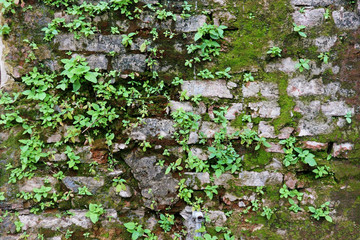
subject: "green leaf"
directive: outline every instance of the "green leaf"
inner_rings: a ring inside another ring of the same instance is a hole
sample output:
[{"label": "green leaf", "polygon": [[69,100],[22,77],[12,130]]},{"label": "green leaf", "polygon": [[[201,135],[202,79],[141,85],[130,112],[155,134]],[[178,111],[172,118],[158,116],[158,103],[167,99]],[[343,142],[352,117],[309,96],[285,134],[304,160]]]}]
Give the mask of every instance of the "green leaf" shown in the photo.
[{"label": "green leaf", "polygon": [[305,37],[306,39],[307,35],[303,32],[299,32],[301,31],[298,32],[301,37]]},{"label": "green leaf", "polygon": [[325,215],[325,219],[329,222],[332,222],[332,218],[331,217],[327,215],[326,217]]},{"label": "green leaf", "polygon": [[99,219],[98,215],[96,214],[90,214],[90,216],[89,216],[91,221],[94,223],[96,223]]},{"label": "green leaf", "polygon": [[73,84],[73,92],[76,92],[80,89],[81,85],[80,81],[78,80],[76,80]]},{"label": "green leaf", "polygon": [[96,72],[87,72],[85,75],[85,79],[93,83],[97,83],[97,76],[100,74]]},{"label": "green leaf", "polygon": [[136,225],[134,222],[127,222],[129,223],[125,223],[124,226],[128,229],[133,230],[131,229],[135,229]]}]

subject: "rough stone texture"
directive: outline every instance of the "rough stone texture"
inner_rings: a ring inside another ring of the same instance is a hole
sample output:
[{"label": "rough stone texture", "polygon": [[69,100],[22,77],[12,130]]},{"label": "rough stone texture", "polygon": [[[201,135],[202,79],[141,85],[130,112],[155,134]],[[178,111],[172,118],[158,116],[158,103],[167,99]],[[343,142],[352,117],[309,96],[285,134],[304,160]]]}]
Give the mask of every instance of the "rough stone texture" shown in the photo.
[{"label": "rough stone texture", "polygon": [[220,186],[224,186],[225,188],[229,187],[229,183],[227,183],[231,180],[235,179],[235,178],[232,174],[226,173],[223,174],[218,177],[217,177],[214,175],[213,174],[214,180],[214,184]]},{"label": "rough stone texture", "polygon": [[278,101],[265,101],[261,102],[249,103],[249,106],[254,112],[251,114],[253,118],[254,117],[260,116],[262,118],[276,118],[280,116],[280,108],[277,102]]},{"label": "rough stone texture", "polygon": [[349,111],[353,116],[354,110],[354,109],[347,106],[345,102],[341,101],[330,101],[332,102],[328,102],[321,105],[321,110],[324,114],[325,115],[330,117],[333,116],[345,116]]},{"label": "rough stone texture", "polygon": [[314,150],[326,150],[328,146],[328,144],[327,143],[323,143],[314,141],[303,141],[302,144],[303,148]]},{"label": "rough stone texture", "polygon": [[297,62],[298,61],[294,61],[289,57],[287,58],[279,60],[282,62],[280,62],[269,64],[267,65],[265,69],[268,72],[274,72],[279,71],[287,73],[292,73],[296,71],[295,66]]},{"label": "rough stone texture", "polygon": [[121,191],[117,193],[120,197],[124,198],[128,198],[132,197],[132,193],[131,188],[127,185],[125,185],[126,189],[124,190],[119,190]]},{"label": "rough stone texture", "polygon": [[268,123],[264,121],[261,121],[259,122],[258,133],[260,137],[271,138],[276,138],[275,131],[274,127],[269,124]]},{"label": "rough stone texture", "polygon": [[261,172],[257,172],[243,171],[239,173],[239,176],[237,180],[236,178],[236,184],[240,186],[257,186],[274,185],[281,184],[283,180],[283,175],[281,174],[282,173],[265,171]]},{"label": "rough stone texture", "polygon": [[337,40],[337,36],[320,36],[314,40],[314,44],[317,46],[319,51],[321,52],[325,52],[330,51],[331,47],[333,47],[335,44]]},{"label": "rough stone texture", "polygon": [[40,188],[44,185],[47,180],[52,188],[50,192],[52,192],[51,193],[55,191],[54,186],[59,182],[53,177],[49,176],[47,177],[34,177],[30,179],[26,179],[24,183],[19,186],[19,191],[29,192],[33,192],[33,189],[36,188]]},{"label": "rough stone texture", "polygon": [[194,107],[191,102],[184,102],[174,101],[170,101],[169,108],[170,106],[170,111],[171,113],[174,112],[179,109],[182,109],[187,112],[193,112],[196,114],[200,115],[206,113],[206,107],[204,103],[202,102],[200,102],[198,106]]},{"label": "rough stone texture", "polygon": [[144,119],[142,124],[131,131],[130,136],[132,139],[139,140],[145,140],[150,137],[154,138],[158,136],[163,136],[165,140],[166,139],[171,139],[172,135],[175,131],[175,128],[173,127],[174,123],[172,120],[161,120],[153,118],[146,118],[148,119]]},{"label": "rough stone texture", "polygon": [[306,81],[305,76],[300,76],[289,80],[289,84],[287,90],[287,92],[289,96],[298,97],[303,96],[320,95],[324,93],[324,88],[323,83],[321,79],[317,79],[307,80]]},{"label": "rough stone texture", "polygon": [[342,10],[338,11],[333,11],[332,16],[337,27],[341,29],[355,29],[359,27],[360,25],[360,17],[354,12],[346,12]]},{"label": "rough stone texture", "polygon": [[263,97],[268,98],[277,98],[279,95],[279,91],[277,86],[275,83],[259,82],[250,82],[246,84],[244,84],[242,89],[243,97],[259,97],[259,92]]},{"label": "rough stone texture", "polygon": [[335,157],[342,157],[347,158],[347,156],[348,152],[352,150],[354,148],[354,144],[350,143],[345,143],[337,144],[339,143],[334,143],[333,147],[332,156]]},{"label": "rough stone texture", "polygon": [[235,119],[237,115],[241,113],[243,109],[243,104],[241,103],[232,103],[228,109],[225,115],[225,118],[229,120],[231,120]]},{"label": "rough stone texture", "polygon": [[205,189],[206,185],[210,184],[210,176],[208,172],[201,173],[185,172],[184,174],[187,179],[185,183],[187,186],[191,187],[195,190]]},{"label": "rough stone texture", "polygon": [[63,179],[62,180],[62,181],[68,189],[76,193],[78,193],[78,188],[86,186],[92,194],[96,194],[97,191],[103,186],[104,186],[104,178],[102,177],[98,179],[98,180],[92,177],[70,177],[68,176]]},{"label": "rough stone texture", "polygon": [[233,95],[231,94],[229,89],[227,88],[226,81],[222,80],[210,81],[204,81],[194,80],[192,81],[184,81],[182,85],[182,91],[187,91],[187,95],[190,96],[194,96],[200,94],[205,97],[210,97],[229,98],[233,98]]},{"label": "rough stone texture", "polygon": [[291,4],[295,6],[308,6],[317,7],[321,6],[323,7],[328,6],[334,4],[338,4],[342,1],[340,0],[291,0]]},{"label": "rough stone texture", "polygon": [[323,22],[324,18],[325,9],[321,8],[318,9],[308,10],[303,11],[305,12],[303,13],[298,12],[300,11],[295,11],[292,15],[295,23],[298,25],[303,25],[307,27],[312,27],[318,25],[319,25]]},{"label": "rough stone texture", "polygon": [[[207,138],[214,138],[215,133],[220,131],[221,127],[220,125],[213,122],[203,121],[205,122],[202,122],[199,132],[200,132],[204,133]],[[227,126],[227,131],[228,135],[230,135],[236,132],[237,130],[236,128],[229,126]]]},{"label": "rough stone texture", "polygon": [[227,219],[226,214],[225,216],[224,212],[220,211],[209,211],[208,214],[208,216],[213,224],[216,226],[223,226],[225,223]]},{"label": "rough stone texture", "polygon": [[120,35],[101,35],[97,34],[88,38],[81,38],[80,40],[76,40],[72,34],[61,34],[56,36],[54,42],[59,45],[59,50],[69,51],[79,51],[100,52],[107,53],[113,51],[120,53],[124,53],[126,48],[121,44],[122,38]]},{"label": "rough stone texture", "polygon": [[172,178],[170,174],[165,175],[166,168],[156,165],[158,159],[156,156],[144,157],[139,157],[136,153],[132,153],[125,156],[125,161],[129,166],[135,178],[139,183],[139,188],[140,186],[142,196],[146,199],[145,204],[146,207],[150,207],[153,200],[157,202],[158,205],[171,205],[175,203],[177,198],[177,188],[178,180]]},{"label": "rough stone texture", "polygon": [[[102,54],[93,54],[88,56],[80,55],[81,57],[85,57],[87,62],[89,63],[89,67],[92,69],[98,68],[99,69],[106,70],[108,65],[108,61],[106,57],[106,55]],[[72,55],[74,56],[78,55],[76,54]]]},{"label": "rough stone texture", "polygon": [[285,139],[289,138],[294,131],[295,129],[291,127],[286,127],[282,129],[281,128],[280,132],[277,137],[279,139]]},{"label": "rough stone texture", "polygon": [[283,146],[279,144],[270,142],[269,145],[270,143],[271,147],[265,149],[265,151],[269,152],[278,153],[284,153],[283,148]]},{"label": "rough stone texture", "polygon": [[179,16],[177,16],[177,20],[175,24],[175,31],[179,31],[187,33],[188,32],[196,32],[206,21],[206,16],[204,15],[194,15],[196,16],[192,16],[187,19],[183,19]]},{"label": "rough stone texture", "polygon": [[131,55],[124,55],[117,57],[113,59],[112,64],[113,69],[120,71],[126,71],[124,70],[132,71],[141,72],[145,71],[146,65],[145,61],[146,57],[146,55],[142,54],[133,54]]},{"label": "rough stone texture", "polygon": [[192,154],[200,159],[206,161],[204,160],[208,160],[208,153],[203,151],[201,148],[192,147],[191,150],[190,148]]},{"label": "rough stone texture", "polygon": [[311,136],[324,134],[328,134],[332,132],[334,128],[334,127],[331,123],[331,121],[317,120],[311,120],[301,119],[299,122],[297,132],[299,133],[298,136]]}]

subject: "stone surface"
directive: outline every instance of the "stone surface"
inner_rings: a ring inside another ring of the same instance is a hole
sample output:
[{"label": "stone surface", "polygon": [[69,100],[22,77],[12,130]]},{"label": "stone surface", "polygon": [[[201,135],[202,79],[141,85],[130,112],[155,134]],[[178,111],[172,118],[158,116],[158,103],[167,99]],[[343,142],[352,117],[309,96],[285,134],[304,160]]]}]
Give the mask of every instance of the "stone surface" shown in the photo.
[{"label": "stone surface", "polygon": [[274,138],[276,137],[275,132],[275,130],[273,126],[272,126],[268,123],[264,121],[260,121],[259,124],[258,129],[258,133],[260,137],[270,138]]},{"label": "stone surface", "polygon": [[196,114],[200,115],[206,113],[206,107],[204,103],[202,102],[200,102],[198,106],[194,107],[191,102],[184,102],[174,101],[170,101],[169,105],[171,114],[173,112],[174,112],[179,109],[182,109],[187,112],[193,112]]},{"label": "stone surface", "polygon": [[302,147],[306,149],[317,150],[326,150],[328,146],[328,144],[327,143],[323,143],[314,141],[303,141],[302,143]]},{"label": "stone surface", "polygon": [[[88,56],[80,55],[81,57],[85,57],[87,62],[89,63],[89,67],[92,69],[99,68],[97,69],[107,70],[108,62],[106,55],[102,54],[93,54]],[[76,55],[78,54],[74,54],[74,56]]]},{"label": "stone surface", "polygon": [[242,89],[243,97],[257,97],[261,96],[267,98],[276,98],[279,96],[279,92],[278,87],[276,83],[266,82],[250,82],[246,84],[244,84]]},{"label": "stone surface", "polygon": [[341,0],[291,0],[291,4],[295,6],[308,6],[317,7],[321,6],[323,7],[328,6],[334,4],[336,5],[337,4],[341,3]]},{"label": "stone surface", "polygon": [[351,112],[352,116],[354,113],[354,109],[349,107],[345,102],[341,101],[329,101],[331,102],[327,102],[321,105],[321,110],[324,114],[325,115],[330,117],[335,116],[344,116],[348,113],[346,112]]},{"label": "stone surface", "polygon": [[144,157],[139,156],[134,152],[125,156],[125,161],[130,167],[134,177],[138,182],[141,192],[142,196],[146,199],[145,204],[146,207],[151,207],[153,199],[159,205],[171,205],[176,203],[177,199],[177,188],[178,180],[172,178],[170,174],[165,175],[166,167],[163,167],[156,165],[158,159],[156,156]]},{"label": "stone surface", "polygon": [[148,118],[144,119],[141,125],[135,128],[131,131],[130,136],[132,139],[139,140],[145,140],[150,137],[156,138],[154,137],[163,136],[165,140],[166,139],[172,139],[172,136],[175,131],[175,128],[173,127],[174,123],[172,120],[160,119],[151,118]]},{"label": "stone surface", "polygon": [[122,55],[114,58],[112,62],[112,66],[114,70],[121,71],[132,71],[141,72],[145,71],[146,65],[145,61],[146,57],[146,55],[142,54],[132,54],[130,55]]},{"label": "stone surface", "polygon": [[185,183],[188,186],[194,189],[195,190],[201,190],[205,189],[206,186],[204,185],[210,184],[210,177],[209,173],[205,172],[193,173],[195,172],[185,172],[184,174],[187,179]]},{"label": "stone surface", "polygon": [[128,198],[132,197],[132,193],[131,188],[127,185],[125,185],[126,189],[124,190],[119,190],[121,191],[117,193],[120,197],[124,198]]},{"label": "stone surface", "polygon": [[209,154],[201,149],[201,148],[192,147],[191,150],[190,148],[192,154],[200,159],[205,161],[208,160],[208,156]]},{"label": "stone surface", "polygon": [[280,153],[284,153],[283,148],[283,146],[279,144],[270,142],[268,143],[272,146],[270,147],[265,149],[266,152]]},{"label": "stone surface", "polygon": [[334,128],[333,124],[331,124],[331,120],[309,120],[302,118],[299,122],[297,130],[298,134],[298,136],[311,136],[324,134],[328,134],[332,132]]},{"label": "stone surface", "polygon": [[321,8],[318,9],[306,10],[305,9],[304,13],[300,13],[299,11],[295,11],[292,15],[294,22],[298,25],[303,25],[307,27],[312,27],[318,25],[319,25],[323,22],[324,18],[325,9]]},{"label": "stone surface", "polygon": [[228,173],[225,173],[223,174],[218,177],[216,177],[215,173],[213,176],[214,180],[214,184],[220,186],[224,186],[225,188],[229,187],[229,183],[227,183],[231,180],[235,179],[235,178],[232,174]]},{"label": "stone surface", "polygon": [[290,57],[279,60],[282,62],[272,63],[268,64],[265,68],[266,71],[269,72],[274,72],[279,71],[287,73],[292,73],[296,71],[295,66],[297,62],[298,61],[293,61]]},{"label": "stone surface", "polygon": [[283,176],[281,173],[275,172],[271,172],[267,171],[259,172],[243,171],[239,173],[239,176],[237,180],[236,178],[236,185],[241,186],[257,186],[274,185],[281,184],[283,180]]},{"label": "stone surface", "polygon": [[262,118],[276,118],[280,116],[280,108],[277,102],[278,101],[261,101],[263,102],[259,102],[249,103],[249,106],[252,111],[253,110],[252,114],[251,114],[253,118],[260,116]]},{"label": "stone surface", "polygon": [[200,94],[201,96],[208,97],[230,98],[233,98],[233,95],[231,94],[229,89],[227,88],[226,81],[222,80],[211,81],[205,80],[202,81],[198,80],[193,80],[191,81],[184,81],[181,87],[183,91],[187,91],[187,95],[190,96],[194,96]]},{"label": "stone surface", "polygon": [[212,224],[214,224],[216,226],[223,226],[225,223],[227,219],[227,218],[224,212],[220,211],[210,211],[208,212],[208,216],[210,219]]},{"label": "stone surface", "polygon": [[348,152],[352,150],[354,148],[354,144],[350,143],[343,143],[337,144],[339,143],[334,143],[333,147],[332,156],[335,157],[342,157],[347,158],[347,156]]},{"label": "stone surface", "polygon": [[317,46],[319,51],[322,52],[326,52],[330,51],[331,47],[333,47],[335,44],[337,40],[337,36],[336,35],[334,36],[321,36],[315,39],[314,42],[315,46]]},{"label": "stone surface", "polygon": [[336,26],[341,29],[357,29],[360,25],[360,17],[357,13],[353,12],[349,12],[343,11],[343,9],[339,10],[341,11],[334,11],[332,12],[332,16],[334,20]]},{"label": "stone surface", "polygon": [[45,185],[46,180],[52,188],[50,192],[52,193],[55,192],[54,186],[59,182],[54,177],[48,176],[46,177],[34,177],[30,179],[26,179],[23,184],[19,184],[19,191],[29,192],[33,192],[33,189],[36,188],[40,188]]},{"label": "stone surface", "polygon": [[204,24],[206,21],[206,16],[204,15],[198,15],[192,16],[186,19],[182,19],[178,14],[177,19],[177,20],[175,23],[175,31],[182,32],[186,32],[184,33],[191,32],[197,32],[198,28],[199,28],[204,25]]},{"label": "stone surface", "polygon": [[104,178],[102,177],[101,176],[98,180],[92,177],[83,177],[79,176],[73,177],[68,176],[63,179],[62,180],[62,181],[68,189],[76,193],[78,193],[78,188],[86,186],[92,194],[96,194],[96,193],[100,188],[104,186]]},{"label": "stone surface", "polygon": [[228,120],[233,120],[235,119],[237,115],[241,113],[243,109],[243,104],[241,103],[232,103],[228,109],[225,115],[225,118]]},{"label": "stone surface", "polygon": [[294,131],[295,129],[291,127],[284,127],[286,128],[282,128],[279,133],[277,137],[279,139],[285,139],[289,138]]},{"label": "stone surface", "polygon": [[324,93],[324,87],[323,83],[321,79],[317,79],[307,80],[306,81],[305,76],[300,76],[289,80],[289,83],[287,88],[287,92],[289,96],[297,97],[304,96],[320,95]]},{"label": "stone surface", "polygon": [[55,37],[54,43],[59,44],[59,50],[69,51],[77,51],[100,52],[107,53],[113,51],[120,53],[124,53],[125,49],[121,42],[123,38],[119,35],[102,35],[96,34],[87,38],[81,38],[80,40],[76,40],[72,34],[60,34]]}]

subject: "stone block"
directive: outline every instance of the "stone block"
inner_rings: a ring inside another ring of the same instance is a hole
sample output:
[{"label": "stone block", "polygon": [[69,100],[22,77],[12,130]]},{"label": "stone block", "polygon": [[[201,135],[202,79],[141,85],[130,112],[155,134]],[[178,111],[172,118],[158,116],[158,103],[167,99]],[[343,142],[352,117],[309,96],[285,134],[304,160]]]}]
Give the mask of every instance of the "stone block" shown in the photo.
[{"label": "stone block", "polygon": [[281,174],[282,173],[265,171],[261,172],[243,171],[239,173],[239,177],[235,180],[236,185],[241,186],[257,186],[274,185],[281,184],[283,180],[283,175]]},{"label": "stone block", "polygon": [[92,177],[81,177],[83,176],[76,177],[72,177],[68,176],[63,179],[62,180],[62,181],[68,189],[76,193],[78,193],[78,188],[86,186],[92,194],[95,194],[100,188],[104,186],[104,179],[105,178],[101,177],[98,179],[96,179]]},{"label": "stone block", "polygon": [[204,97],[210,97],[229,98],[233,98],[233,96],[230,92],[230,91],[227,87],[226,81],[222,80],[217,80],[211,81],[207,80],[203,81],[197,80],[193,80],[191,81],[184,81],[184,82],[181,87],[183,91],[187,91],[187,95],[190,96],[194,96],[199,94]]},{"label": "stone block", "polygon": [[107,53],[113,51],[120,53],[125,53],[125,47],[121,44],[122,38],[120,35],[104,35],[96,34],[87,38],[82,38],[78,40],[74,38],[73,34],[60,34],[55,37],[55,43],[59,45],[59,50],[68,51],[77,51],[100,52]]},{"label": "stone block", "polygon": [[357,13],[353,12],[346,12],[342,9],[339,11],[334,11],[332,14],[332,16],[334,20],[336,26],[341,29],[357,29],[360,25],[360,17]]},{"label": "stone block", "polygon": [[241,113],[243,109],[243,104],[241,103],[232,103],[228,109],[225,115],[225,118],[228,120],[233,120],[235,119],[237,115]]},{"label": "stone block", "polygon": [[33,189],[36,188],[40,188],[45,185],[45,183],[47,180],[52,188],[50,192],[52,193],[55,192],[54,186],[59,182],[53,177],[49,176],[47,177],[34,177],[30,179],[25,179],[24,183],[23,184],[19,184],[19,191],[29,192],[33,192]]},{"label": "stone block", "polygon": [[336,116],[344,116],[348,113],[346,112],[351,112],[353,116],[354,112],[354,108],[349,107],[344,101],[331,101],[321,105],[321,110],[324,114],[325,115],[329,117]]},{"label": "stone block", "polygon": [[251,117],[258,117],[258,116],[262,118],[276,118],[280,116],[280,110],[281,110],[277,102],[278,101],[264,101],[260,102],[256,102],[250,103],[249,104],[250,109],[254,111],[251,115],[253,116]]},{"label": "stone block", "polygon": [[287,74],[292,73],[296,71],[295,66],[297,62],[298,61],[294,61],[289,57],[287,58],[281,59],[280,62],[269,64],[265,67],[266,72],[274,72],[279,71],[287,73]]},{"label": "stone block", "polygon": [[283,148],[283,146],[279,144],[270,142],[268,143],[272,146],[270,147],[265,149],[266,152],[279,153],[284,153]]},{"label": "stone block", "polygon": [[326,150],[328,146],[328,144],[327,143],[323,143],[314,141],[305,141],[301,142],[302,144],[302,148],[314,150]]},{"label": "stone block", "polygon": [[288,95],[294,97],[306,96],[321,95],[324,93],[324,87],[323,83],[321,79],[314,79],[310,80],[310,81],[305,79],[305,76],[300,76],[289,80],[287,91]]},{"label": "stone block", "polygon": [[337,40],[337,36],[336,35],[334,36],[321,36],[315,39],[314,42],[315,46],[317,46],[319,51],[321,52],[325,52],[330,51],[331,47],[333,47],[335,44]]},{"label": "stone block", "polygon": [[147,118],[143,119],[142,123],[137,127],[132,130],[130,134],[130,137],[135,140],[145,140],[149,137],[153,137],[154,138],[159,136],[163,136],[165,140],[166,139],[172,139],[172,136],[175,131],[175,128],[173,127],[174,123],[172,120],[163,119]]},{"label": "stone block", "polygon": [[171,113],[174,112],[179,109],[183,109],[186,112],[193,112],[196,114],[200,115],[206,113],[206,107],[204,103],[202,102],[200,102],[198,106],[194,107],[191,102],[184,102],[174,101],[170,101],[169,108],[170,106],[170,111]]},{"label": "stone block", "polygon": [[209,184],[210,184],[210,177],[209,173],[205,172],[198,173],[190,172],[185,172],[184,174],[187,179],[185,183],[188,186],[195,190],[200,190],[205,189],[206,186],[204,185]]},{"label": "stone block", "polygon": [[79,55],[82,57],[86,58],[87,63],[88,61],[88,66],[92,69],[93,69],[97,68],[102,70],[106,70],[108,65],[108,61],[106,57],[106,55],[102,54],[94,54],[87,56],[82,55],[78,54],[73,54],[72,56],[74,57],[78,55]]},{"label": "stone block", "polygon": [[114,58],[112,62],[112,66],[114,70],[123,71],[129,71],[144,72],[146,68],[146,62],[145,64],[146,55],[142,54],[132,54],[128,55],[122,55]]},{"label": "stone block", "polygon": [[206,23],[206,18],[208,18],[204,15],[198,15],[192,16],[186,19],[181,18],[178,14],[177,16],[177,20],[175,23],[175,31],[180,32],[186,32],[184,33],[193,32],[197,32],[198,29]]},{"label": "stone block", "polygon": [[332,152],[332,156],[335,157],[340,157],[347,158],[347,156],[348,152],[352,150],[354,148],[354,144],[350,143],[343,143],[337,144],[339,143],[334,143]]},{"label": "stone block", "polygon": [[259,124],[258,129],[258,133],[260,137],[270,138],[274,138],[276,137],[275,132],[275,130],[273,126],[268,123],[264,121],[260,121]]},{"label": "stone block", "polygon": [[305,9],[304,13],[300,13],[299,11],[295,11],[292,15],[294,22],[298,25],[303,25],[307,27],[312,27],[318,25],[319,25],[323,22],[324,18],[325,9],[321,8],[318,9],[306,10]]},{"label": "stone block", "polygon": [[336,5],[340,4],[341,2],[341,0],[291,0],[291,4],[294,6],[300,6],[317,7],[325,7],[333,4]]}]

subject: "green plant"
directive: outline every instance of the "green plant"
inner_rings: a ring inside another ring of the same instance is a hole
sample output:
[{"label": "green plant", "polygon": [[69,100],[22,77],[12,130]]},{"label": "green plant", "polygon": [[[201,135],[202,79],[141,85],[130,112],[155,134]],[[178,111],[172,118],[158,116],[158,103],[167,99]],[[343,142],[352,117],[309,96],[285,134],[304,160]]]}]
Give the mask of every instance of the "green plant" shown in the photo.
[{"label": "green plant", "polygon": [[159,223],[161,228],[166,232],[170,231],[173,225],[175,224],[174,219],[175,219],[174,215],[166,214],[161,214],[160,216],[160,220],[157,222]]},{"label": "green plant", "polygon": [[199,76],[204,79],[213,79],[215,78],[213,74],[207,69],[205,69],[201,71],[196,75]]},{"label": "green plant", "polygon": [[111,31],[110,29],[111,33],[112,34],[120,34],[120,32],[118,28],[119,27],[111,27]]},{"label": "green plant", "polygon": [[0,35],[8,35],[9,34],[11,30],[9,26],[7,24],[3,24],[5,25],[0,26]]},{"label": "green plant", "polygon": [[323,177],[329,174],[330,167],[329,169],[329,167],[325,165],[326,166],[317,166],[317,168],[312,171],[312,172],[316,174],[315,178],[317,178],[315,179]]},{"label": "green plant", "polygon": [[86,186],[82,186],[84,187],[79,187],[78,190],[78,194],[81,195],[87,195],[89,196],[93,195]]},{"label": "green plant", "polygon": [[124,179],[118,178],[114,178],[113,181],[112,185],[113,185],[114,188],[115,186],[115,191],[118,192],[125,191],[126,189],[126,184],[125,186],[126,180]]},{"label": "green plant", "polygon": [[23,225],[25,224],[20,221],[15,221],[14,223],[16,228],[16,232],[20,232],[21,231],[23,226],[25,226]]},{"label": "green plant", "polygon": [[142,237],[147,237],[144,239],[153,240],[157,240],[157,237],[153,235],[149,229],[143,229],[142,225],[139,224],[134,222],[127,222],[129,223],[125,223],[124,225],[127,231],[132,234],[131,237],[132,240],[136,240]]},{"label": "green plant", "polygon": [[325,20],[329,19],[330,17],[330,10],[328,9],[326,9],[324,15]]},{"label": "green plant", "polygon": [[249,73],[244,73],[243,77],[243,81],[246,82],[250,82],[254,81],[254,77],[253,77],[251,72]]},{"label": "green plant", "polygon": [[310,60],[304,59],[300,59],[298,63],[295,65],[295,69],[299,69],[300,72],[302,72],[305,70],[303,69],[309,70],[310,68],[309,64]]},{"label": "green plant", "polygon": [[231,69],[231,67],[227,67],[224,71],[220,71],[214,72],[216,73],[214,74],[220,78],[225,78],[230,79],[232,77],[229,73]]},{"label": "green plant", "polygon": [[299,10],[300,13],[304,13],[305,11],[305,7],[301,7]]},{"label": "green plant", "polygon": [[219,187],[215,185],[212,185],[214,186],[209,185],[207,186],[206,186],[204,190],[206,194],[210,199],[211,201],[213,198],[214,194],[218,194],[217,188]]},{"label": "green plant", "polygon": [[76,170],[78,169],[77,164],[81,163],[80,162],[80,157],[76,155],[73,151],[73,150],[70,146],[66,146],[66,151],[64,153],[66,154],[69,159],[67,162],[67,163],[70,169],[71,168],[72,168]]},{"label": "green plant", "polygon": [[52,187],[49,187],[41,186],[41,188],[34,188],[33,191],[35,194],[33,197],[39,202],[40,202],[42,198],[46,198],[51,190],[52,190]]},{"label": "green plant", "polygon": [[350,111],[348,111],[345,116],[345,118],[348,124],[350,124],[352,121],[351,117],[352,119],[352,112]]},{"label": "green plant", "polygon": [[329,52],[323,52],[325,53],[320,53],[320,55],[318,55],[318,58],[326,64],[328,63],[329,57]]},{"label": "green plant", "polygon": [[300,35],[301,37],[305,37],[306,38],[307,36],[305,32],[302,31],[306,28],[304,25],[299,25],[299,26],[294,23],[293,24],[293,31],[294,31]]},{"label": "green plant", "polygon": [[0,201],[6,200],[5,199],[4,192],[0,192]]},{"label": "green plant", "polygon": [[269,55],[274,58],[275,57],[281,57],[282,48],[281,50],[279,47],[273,46],[275,47],[271,47],[267,52],[267,54],[271,54]]},{"label": "green plant", "polygon": [[272,215],[273,215],[274,211],[270,208],[266,206],[261,209],[263,209],[263,213],[262,211],[261,216],[265,217],[269,220],[270,220]]},{"label": "green plant", "polygon": [[126,47],[131,46],[133,43],[133,37],[137,35],[139,33],[137,32],[131,32],[133,33],[129,33],[128,35],[123,34],[125,35],[122,35],[122,44]]},{"label": "green plant", "polygon": [[310,206],[309,208],[309,212],[314,213],[311,216],[317,220],[318,220],[322,217],[324,217],[328,222],[332,222],[332,218],[329,215],[330,212],[329,209],[330,202],[326,202],[319,207],[321,208],[317,208]]},{"label": "green plant", "polygon": [[223,25],[217,26],[213,25],[209,25],[205,23],[202,27],[200,27],[194,37],[194,40],[197,41],[207,36],[208,36],[212,39],[216,40],[221,39],[225,36],[223,36],[224,32],[224,29],[227,29],[227,27]]},{"label": "green plant", "polygon": [[94,204],[90,203],[89,207],[89,211],[84,215],[87,217],[89,217],[92,222],[95,223],[99,221],[99,217],[103,214],[104,214],[105,210],[103,209],[101,204]]},{"label": "green plant", "polygon": [[64,239],[69,239],[72,235],[73,233],[74,232],[68,229],[67,230],[64,237],[66,238]]}]

